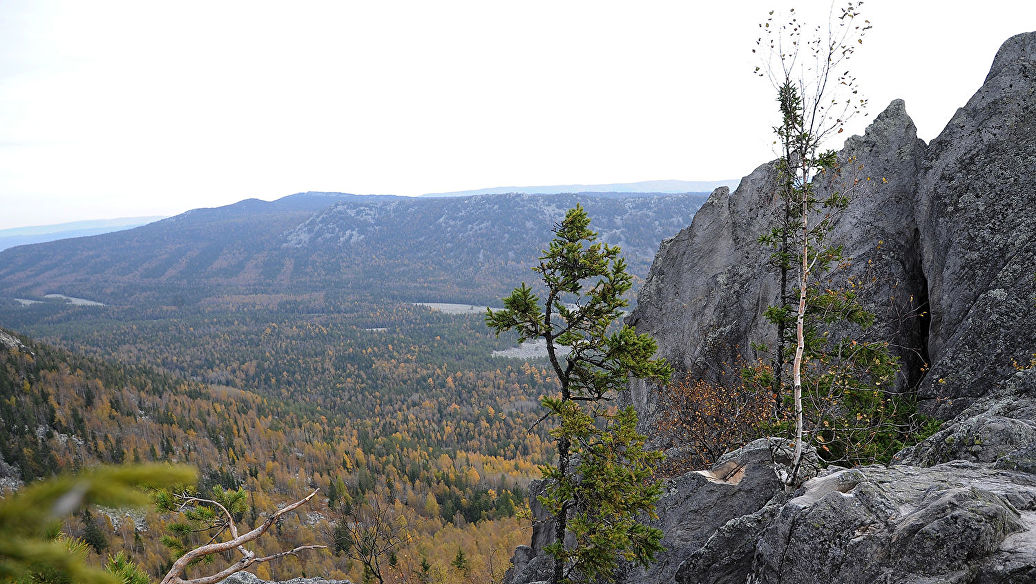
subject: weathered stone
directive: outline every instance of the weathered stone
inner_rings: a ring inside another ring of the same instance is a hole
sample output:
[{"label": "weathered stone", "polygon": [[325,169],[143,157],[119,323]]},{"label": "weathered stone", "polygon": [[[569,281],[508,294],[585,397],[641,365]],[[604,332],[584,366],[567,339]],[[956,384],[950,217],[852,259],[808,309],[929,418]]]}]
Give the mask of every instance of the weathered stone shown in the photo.
[{"label": "weathered stone", "polygon": [[897,454],[895,462],[919,466],[930,466],[954,460],[964,460],[976,462],[995,462],[1000,458],[1027,445],[1036,444],[1036,421],[1002,417],[986,412],[951,424],[917,445]]},{"label": "weathered stone", "polygon": [[271,581],[263,580],[248,572],[239,572],[221,581],[221,584],[353,584],[348,580],[329,580],[321,578],[296,578],[284,581]]},{"label": "weathered stone", "polygon": [[757,540],[766,528],[771,523],[786,501],[786,495],[780,493],[755,513],[734,518],[723,525],[709,538],[701,548],[691,554],[679,567],[675,579],[678,584],[701,584],[742,583],[747,581],[752,572]]},{"label": "weathered stone", "polygon": [[22,351],[26,350],[24,344],[13,335],[4,330],[0,329],[0,348],[7,350],[18,351]]},{"label": "weathered stone", "polygon": [[0,454],[0,496],[4,496],[17,490],[23,486],[20,470],[16,467],[7,463]]},{"label": "weathered stone", "polygon": [[[769,264],[771,251],[757,240],[771,228],[778,211],[773,164],[764,164],[743,179],[734,194],[725,188],[715,190],[695,216],[692,225],[662,243],[629,321],[639,332],[651,334],[658,343],[660,353],[683,375],[717,381],[737,370],[737,362],[754,358],[753,344],[773,344],[777,330],[762,316],[768,307],[778,302],[779,285],[776,272]],[[866,334],[891,341],[895,354],[906,364],[894,388],[900,392],[917,383],[923,365],[925,320],[918,317],[927,294],[918,251],[918,232],[913,217],[916,177],[926,151],[901,100],[895,100],[878,116],[863,135],[849,139],[840,155],[844,169],[841,175],[826,182],[820,189],[846,191],[846,184],[858,179],[851,202],[835,223],[828,239],[855,260],[832,278],[852,278],[865,282],[859,299],[877,314],[877,322]],[[642,382],[633,382],[628,400],[638,408],[644,431],[652,430],[659,389]]]},{"label": "weathered stone", "polygon": [[[734,364],[740,355],[749,355],[750,341],[767,342],[771,337],[758,337],[763,312],[772,302],[778,289],[772,278],[761,278],[768,254],[755,240],[765,228],[765,218],[769,212],[768,193],[772,192],[773,168],[767,163],[743,179],[733,195],[726,186],[716,189],[696,214],[690,226],[662,242],[645,282],[639,293],[637,306],[627,320],[640,332],[651,334],[658,343],[658,355],[667,359],[678,372],[687,372],[695,376],[719,378],[723,363]],[[651,429],[658,396],[657,387],[641,382],[634,382],[629,395],[638,410],[642,427]]]},{"label": "weathered stone", "polygon": [[1036,443],[1032,443],[1027,446],[1018,449],[999,458],[994,466],[999,469],[1025,472],[1036,475]]},{"label": "weathered stone", "polygon": [[1036,367],[1019,370],[1002,382],[995,392],[974,402],[936,433],[921,442],[898,453],[894,458],[894,463],[921,466],[928,466],[954,460],[966,460],[978,462],[996,462],[999,468],[1025,470],[1027,453],[1036,442]]},{"label": "weathered stone", "polygon": [[[724,455],[708,470],[689,472],[668,482],[666,493],[656,506],[659,519],[652,524],[662,528],[665,534],[662,544],[667,550],[658,556],[658,561],[647,569],[629,566],[625,570],[624,581],[631,584],[645,582],[671,582],[684,559],[702,547],[715,531],[732,519],[755,513],[785,489],[779,476],[789,474],[793,448],[787,440],[762,438]],[[817,467],[815,451],[807,449],[799,476],[803,481],[814,475]]]},{"label": "weathered stone", "polygon": [[543,495],[546,486],[543,480],[535,480],[530,483],[529,490],[529,502],[533,520],[533,532],[530,546],[518,546],[513,555],[510,567],[505,574],[503,584],[530,584],[549,579],[553,566],[553,559],[544,552],[545,547],[554,541],[554,535],[555,523],[539,501],[538,497]]},{"label": "weathered stone", "polygon": [[[667,481],[665,493],[655,508],[659,518],[650,524],[664,527],[665,537],[662,544],[666,549],[648,570],[627,564],[622,570],[620,581],[632,583],[672,581],[678,567],[685,557],[705,544],[715,531],[730,520],[756,512],[784,490],[780,477],[789,474],[793,449],[789,440],[764,438],[724,455],[709,470],[693,471]],[[544,487],[543,481],[534,481],[529,490],[534,519],[534,528],[531,546],[520,546],[515,550],[511,568],[504,577],[504,584],[525,584],[549,578],[552,561],[543,551],[544,546],[553,541],[553,522],[536,499]],[[807,448],[799,473],[800,479],[804,481],[815,475],[818,467],[815,451]]]},{"label": "weathered stone", "polygon": [[1003,44],[982,87],[954,117],[929,147],[930,154],[919,181],[916,215],[921,234],[922,264],[927,275],[932,318],[929,345],[932,367],[920,389],[926,410],[943,418],[952,417],[977,399],[989,394],[1014,373],[1013,363],[1028,363],[1033,355],[1036,324],[1036,283],[1032,269],[1036,262],[1036,213],[1032,212],[1036,194],[1036,32],[1014,36]]},{"label": "weathered stone", "polygon": [[1003,565],[1036,566],[1036,547],[1024,543],[1031,538],[1031,519],[1036,516],[1036,477],[996,470],[984,465],[956,462],[929,468],[876,466],[842,471],[809,481],[799,495],[787,502],[757,542],[753,583],[837,582],[846,584],[880,582],[980,582],[983,573],[995,574]]}]

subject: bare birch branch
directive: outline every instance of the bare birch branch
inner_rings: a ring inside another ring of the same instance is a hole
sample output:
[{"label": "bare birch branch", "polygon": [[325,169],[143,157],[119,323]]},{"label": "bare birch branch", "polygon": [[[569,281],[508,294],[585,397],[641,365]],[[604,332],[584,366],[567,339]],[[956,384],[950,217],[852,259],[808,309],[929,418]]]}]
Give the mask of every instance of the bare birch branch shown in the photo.
[{"label": "bare birch branch", "polygon": [[[327,548],[321,545],[300,546],[295,549],[264,557],[256,557],[255,553],[242,546],[261,537],[281,516],[294,510],[311,500],[319,492],[318,488],[305,497],[280,509],[268,517],[258,526],[246,533],[238,535],[231,514],[219,503],[210,500],[191,498],[196,502],[216,505],[227,515],[233,538],[225,542],[210,543],[189,551],[175,561],[173,565],[159,584],[214,584],[231,575],[257,564],[288,555],[295,555],[302,550]],[[236,548],[245,556],[215,575],[199,578],[186,580],[180,577],[191,562],[204,557],[228,551]]]}]

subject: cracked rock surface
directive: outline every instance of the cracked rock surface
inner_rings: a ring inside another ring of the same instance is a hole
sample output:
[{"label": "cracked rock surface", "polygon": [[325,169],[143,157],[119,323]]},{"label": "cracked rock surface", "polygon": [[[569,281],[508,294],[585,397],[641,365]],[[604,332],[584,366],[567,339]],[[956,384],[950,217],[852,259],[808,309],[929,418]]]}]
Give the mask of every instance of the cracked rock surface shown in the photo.
[{"label": "cracked rock surface", "polygon": [[321,578],[296,578],[284,581],[269,581],[261,579],[254,575],[248,572],[239,572],[223,580],[220,584],[352,584],[352,582],[347,580],[328,580]]},{"label": "cracked rock surface", "polygon": [[780,509],[757,542],[752,573],[754,583],[832,582],[853,583],[890,582],[908,583],[1021,582],[1036,575],[1036,549],[1031,545],[1036,511],[1036,476],[999,470],[983,465],[958,461],[926,468],[904,466],[859,468],[839,471],[810,481]]}]

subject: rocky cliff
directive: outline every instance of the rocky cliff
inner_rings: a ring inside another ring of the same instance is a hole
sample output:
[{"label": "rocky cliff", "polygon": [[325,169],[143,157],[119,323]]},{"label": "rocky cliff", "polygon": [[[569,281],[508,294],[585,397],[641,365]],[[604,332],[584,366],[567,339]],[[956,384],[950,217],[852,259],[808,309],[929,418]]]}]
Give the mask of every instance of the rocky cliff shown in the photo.
[{"label": "rocky cliff", "polygon": [[[735,192],[717,188],[695,216],[691,225],[662,243],[630,319],[639,331],[651,333],[659,343],[660,352],[681,374],[714,380],[737,370],[740,361],[753,358],[752,344],[771,344],[776,338],[776,330],[762,317],[766,309],[777,302],[778,288],[775,271],[769,264],[770,250],[760,245],[757,238],[768,230],[778,212],[772,163],[763,165],[743,179]],[[926,358],[927,319],[923,316],[927,293],[919,252],[919,232],[913,216],[918,173],[928,152],[899,99],[879,114],[863,136],[850,137],[839,157],[862,185],[829,234],[831,241],[841,245],[854,263],[835,277],[853,277],[868,282],[863,299],[878,314],[878,323],[868,333],[891,341],[904,366],[896,387],[901,390],[915,386]],[[658,389],[635,383],[632,394],[646,430],[651,427]],[[842,188],[841,179],[823,189]]]},{"label": "rocky cliff", "polygon": [[1036,116],[1036,33],[1014,36],[1002,46],[981,89],[955,115],[941,134],[931,142],[929,155],[918,180],[915,217],[923,235],[920,242],[921,262],[928,279],[932,318],[929,340],[932,367],[919,392],[943,417],[959,412],[977,399],[997,391],[1014,373],[1014,363],[1028,363],[1036,350],[1036,279]]},{"label": "rocky cliff", "polygon": [[[668,549],[654,568],[627,574],[628,582],[877,582],[920,583],[1036,582],[1036,326],[1036,33],[1026,33],[1004,42],[982,87],[928,146],[919,139],[902,101],[893,101],[862,135],[849,139],[839,157],[862,168],[864,185],[830,235],[855,260],[838,277],[854,276],[870,282],[863,299],[879,316],[872,333],[890,341],[904,364],[896,390],[918,392],[924,412],[946,421],[941,430],[923,442],[898,454],[892,466],[824,470],[795,493],[785,494],[773,478],[781,462],[768,458],[771,449],[755,443],[725,457],[713,469],[676,478],[658,507]],[[629,321],[658,340],[661,353],[685,376],[716,379],[739,358],[750,356],[753,343],[772,341],[776,334],[761,316],[776,297],[775,277],[757,240],[776,210],[772,187],[773,167],[767,163],[749,174],[735,191],[716,189],[688,227],[662,243]],[[629,396],[650,432],[659,389],[634,383]],[[538,546],[523,550],[509,579],[514,584],[535,579]],[[744,485],[715,482],[732,457],[744,467]]]}]

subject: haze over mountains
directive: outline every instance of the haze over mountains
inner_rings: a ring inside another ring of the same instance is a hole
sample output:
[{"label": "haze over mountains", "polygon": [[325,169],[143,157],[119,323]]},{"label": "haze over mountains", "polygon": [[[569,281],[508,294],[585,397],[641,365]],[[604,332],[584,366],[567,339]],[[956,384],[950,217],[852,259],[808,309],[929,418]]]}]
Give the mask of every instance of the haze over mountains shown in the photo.
[{"label": "haze over mountains", "polygon": [[307,192],[268,202],[251,198],[225,207],[198,209],[127,231],[20,247],[0,252],[0,297],[38,299],[53,292],[115,304],[153,303],[181,306],[220,296],[319,295],[327,292],[408,301],[490,302],[497,300],[519,281],[531,279],[529,269],[550,237],[550,227],[578,202],[586,207],[604,241],[621,246],[633,273],[643,278],[661,241],[686,225],[706,197],[705,193],[643,195],[618,193],[542,195],[520,194],[422,198]]},{"label": "haze over mountains", "polygon": [[646,194],[702,192],[708,193],[724,185],[734,190],[739,183],[738,179],[715,181],[653,180],[628,183],[552,185],[546,186],[509,186],[439,193],[430,193],[423,195],[430,197],[463,196],[489,194],[521,193],[530,194],[575,193],[615,193],[628,194],[639,193]]},{"label": "haze over mountains", "polygon": [[89,220],[47,225],[0,229],[0,251],[17,246],[63,239],[101,234],[140,226],[161,219],[161,216],[149,216],[147,217],[128,217],[111,219]]}]

